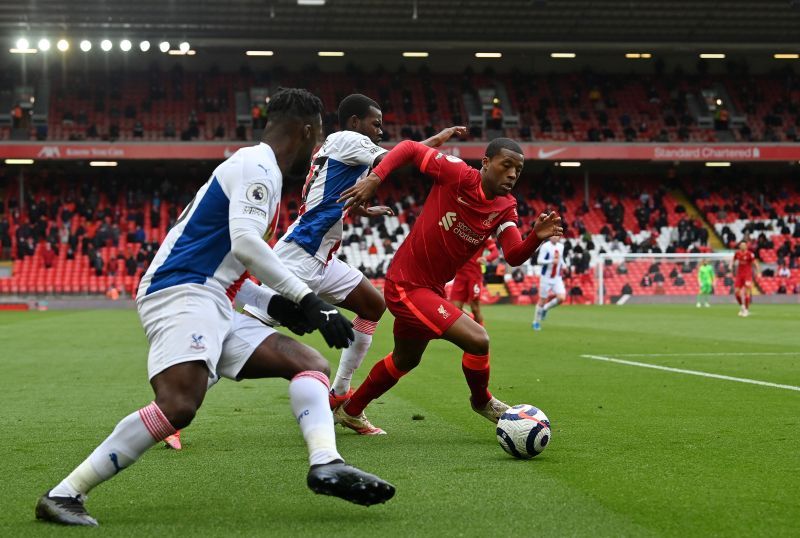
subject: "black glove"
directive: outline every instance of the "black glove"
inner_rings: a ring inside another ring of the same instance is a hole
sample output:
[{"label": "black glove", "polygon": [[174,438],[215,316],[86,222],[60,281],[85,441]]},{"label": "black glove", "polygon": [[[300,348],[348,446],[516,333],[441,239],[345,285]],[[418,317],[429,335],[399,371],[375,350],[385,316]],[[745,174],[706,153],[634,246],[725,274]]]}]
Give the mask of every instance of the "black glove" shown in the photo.
[{"label": "black glove", "polygon": [[295,303],[280,295],[274,295],[270,300],[268,305],[267,312],[270,316],[297,335],[302,335],[313,332],[314,328],[309,322],[301,308]]},{"label": "black glove", "polygon": [[301,299],[299,304],[311,326],[319,330],[330,347],[341,348],[349,347],[350,343],[354,340],[354,334],[351,322],[341,315],[335,307],[322,300],[314,293],[310,293]]}]

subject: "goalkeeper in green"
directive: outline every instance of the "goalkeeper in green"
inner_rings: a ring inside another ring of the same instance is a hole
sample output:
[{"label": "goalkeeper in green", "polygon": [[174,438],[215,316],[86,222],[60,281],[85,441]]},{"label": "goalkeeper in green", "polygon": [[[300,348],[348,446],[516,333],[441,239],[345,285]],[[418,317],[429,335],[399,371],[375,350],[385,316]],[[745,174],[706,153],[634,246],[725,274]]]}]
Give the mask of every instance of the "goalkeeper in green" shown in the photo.
[{"label": "goalkeeper in green", "polygon": [[707,260],[702,260],[698,272],[699,294],[698,292],[696,305],[699,309],[701,306],[701,299],[703,299],[705,308],[710,306],[708,299],[709,295],[713,293],[713,289],[715,278],[714,270],[711,264],[709,264]]}]

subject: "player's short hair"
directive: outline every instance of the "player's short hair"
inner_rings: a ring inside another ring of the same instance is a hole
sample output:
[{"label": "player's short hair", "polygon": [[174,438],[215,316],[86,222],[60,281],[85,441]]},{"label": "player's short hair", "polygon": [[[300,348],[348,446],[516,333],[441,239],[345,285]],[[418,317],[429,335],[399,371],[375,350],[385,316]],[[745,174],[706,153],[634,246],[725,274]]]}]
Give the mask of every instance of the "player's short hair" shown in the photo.
[{"label": "player's short hair", "polygon": [[485,154],[487,157],[491,158],[500,153],[501,149],[506,149],[524,155],[524,152],[518,143],[510,138],[500,137],[492,140],[487,147]]},{"label": "player's short hair", "polygon": [[292,117],[303,119],[312,118],[323,113],[324,107],[320,98],[307,90],[299,88],[286,88],[280,87],[271,97],[266,109],[267,116],[268,120],[272,120],[277,119],[283,116]]},{"label": "player's short hair", "polygon": [[351,94],[343,99],[339,105],[338,112],[339,125],[340,129],[345,129],[347,121],[350,117],[355,116],[360,119],[365,118],[369,112],[371,106],[379,110],[381,108],[376,101],[362,94]]}]

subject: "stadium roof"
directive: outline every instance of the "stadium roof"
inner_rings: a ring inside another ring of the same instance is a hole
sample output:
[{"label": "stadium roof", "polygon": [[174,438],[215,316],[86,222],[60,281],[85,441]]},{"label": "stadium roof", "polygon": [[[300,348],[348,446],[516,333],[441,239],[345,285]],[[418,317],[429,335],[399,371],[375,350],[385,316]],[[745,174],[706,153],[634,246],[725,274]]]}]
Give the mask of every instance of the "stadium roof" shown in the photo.
[{"label": "stadium roof", "polygon": [[661,50],[677,50],[713,44],[753,50],[778,45],[800,47],[800,0],[544,0],[327,0],[323,6],[300,6],[297,0],[80,0],[33,0],[0,3],[0,32],[14,40],[22,33],[32,37],[112,38],[189,39],[193,46],[209,48],[250,48],[283,46],[301,48],[324,45],[384,48],[402,47],[406,50],[499,48],[512,49],[542,49],[560,45],[580,48],[619,49],[638,44]]}]

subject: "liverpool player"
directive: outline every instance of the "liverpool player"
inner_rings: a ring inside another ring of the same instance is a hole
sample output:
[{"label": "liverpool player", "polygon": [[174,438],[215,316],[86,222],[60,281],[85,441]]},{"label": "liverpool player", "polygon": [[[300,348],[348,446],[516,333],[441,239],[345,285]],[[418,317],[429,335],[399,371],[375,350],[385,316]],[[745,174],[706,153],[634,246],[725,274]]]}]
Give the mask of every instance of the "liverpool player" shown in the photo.
[{"label": "liverpool player", "polygon": [[753,271],[753,264],[758,272],[758,264],[753,253],[747,248],[747,242],[743,240],[738,243],[738,251],[734,254],[733,267],[735,275],[735,280],[734,287],[736,299],[740,306],[739,316],[744,317],[749,316],[749,308],[751,300],[754,274]]},{"label": "liverpool player", "polygon": [[463,350],[462,367],[470,391],[472,409],[494,423],[508,407],[489,392],[489,339],[485,329],[444,298],[444,284],[453,278],[458,268],[470,259],[490,235],[496,235],[507,262],[516,267],[529,258],[544,238],[562,234],[561,219],[554,213],[539,216],[530,235],[523,241],[517,226],[516,200],[510,194],[523,168],[524,156],[519,144],[507,138],[497,138],[488,145],[479,171],[459,159],[411,141],[404,141],[387,154],[371,175],[342,193],[347,205],[363,205],[371,199],[381,180],[398,167],[413,162],[419,170],[433,179],[434,183],[420,216],[411,232],[396,253],[387,273],[384,291],[387,306],[394,318],[394,350],[373,367],[367,378],[346,403],[336,408],[334,415],[339,422],[361,434],[372,435],[386,433],[367,421],[364,411],[369,402],[383,394],[396,384],[400,378],[418,365],[430,340],[441,338],[448,340]]},{"label": "liverpool player", "polygon": [[[474,321],[483,326],[483,317],[480,311],[480,298],[483,285],[483,267],[489,262],[499,258],[499,251],[493,239],[488,238],[484,244],[457,272],[450,294],[450,300],[458,309],[463,309],[464,304],[469,303]],[[483,255],[485,250],[489,251],[488,255]]]}]

